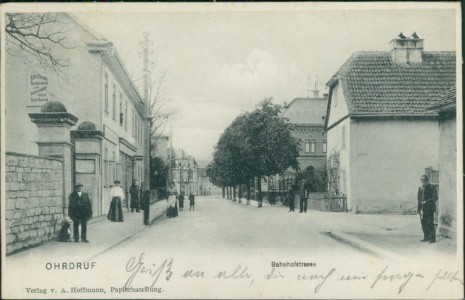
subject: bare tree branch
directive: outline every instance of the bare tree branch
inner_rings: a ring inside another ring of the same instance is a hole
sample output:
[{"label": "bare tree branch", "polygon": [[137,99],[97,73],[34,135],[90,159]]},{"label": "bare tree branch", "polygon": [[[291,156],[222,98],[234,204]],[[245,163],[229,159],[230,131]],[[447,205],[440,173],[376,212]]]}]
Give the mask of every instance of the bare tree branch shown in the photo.
[{"label": "bare tree branch", "polygon": [[15,53],[15,56],[19,56],[21,52],[30,56],[35,56],[39,63],[43,66],[51,66],[56,73],[61,74],[68,66],[67,60],[60,57],[56,51],[60,48],[71,49],[76,47],[65,44],[68,40],[67,35],[73,29],[71,24],[66,23],[59,20],[57,13],[6,13],[7,18],[5,32],[7,36],[7,49],[8,53]]}]

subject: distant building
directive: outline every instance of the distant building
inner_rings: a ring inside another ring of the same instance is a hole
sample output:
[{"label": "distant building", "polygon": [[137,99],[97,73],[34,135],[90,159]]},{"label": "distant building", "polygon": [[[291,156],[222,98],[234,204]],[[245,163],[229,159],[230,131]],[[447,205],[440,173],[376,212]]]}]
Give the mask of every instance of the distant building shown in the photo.
[{"label": "distant building", "polygon": [[355,52],[326,85],[330,88],[325,127],[327,131],[328,148],[327,157],[333,161],[334,176],[329,178],[329,188],[339,194],[347,195],[347,206],[350,211],[365,213],[414,213],[417,208],[417,189],[420,184],[420,177],[424,172],[425,168],[437,166],[439,138],[438,114],[426,109],[438,101],[456,83],[456,61],[455,52],[423,52],[423,40],[415,36],[409,38],[397,37],[391,41],[391,52]]},{"label": "distant building", "polygon": [[192,193],[197,196],[198,192],[198,176],[197,163],[194,157],[188,154],[182,149],[172,150],[171,159],[171,170],[172,182],[174,182],[179,193],[189,194]]},{"label": "distant building", "polygon": [[217,195],[221,194],[222,190],[218,187],[211,183],[207,174],[207,167],[209,162],[205,161],[197,161],[198,166],[197,171],[198,169],[198,183],[197,181],[198,186],[197,191],[198,191],[198,195],[205,196],[213,195]]},{"label": "distant building", "polygon": [[[57,21],[45,24],[41,27],[42,33],[52,34],[57,32],[57,25],[62,30],[67,30],[65,42],[69,42],[69,48],[56,47],[54,54],[70,64],[59,74],[50,67],[41,65],[38,58],[33,56],[20,56],[21,50],[5,51],[5,94],[6,116],[5,125],[6,150],[33,155],[51,155],[46,148],[53,145],[56,135],[39,136],[37,127],[27,115],[40,113],[45,104],[56,101],[61,102],[69,113],[73,114],[79,121],[71,132],[71,143],[65,144],[71,153],[72,162],[67,170],[71,173],[72,180],[65,188],[65,193],[69,193],[73,182],[80,182],[84,184],[84,191],[91,194],[94,216],[107,214],[109,206],[109,190],[115,179],[121,180],[126,193],[133,179],[143,180],[143,164],[144,128],[143,123],[144,117],[143,102],[112,42],[82,23],[71,14],[56,13]],[[64,195],[64,201],[66,205],[68,195]],[[7,41],[7,47],[14,47]],[[35,121],[45,122],[36,118]]]},{"label": "distant building", "polygon": [[324,129],[327,101],[327,94],[320,98],[316,92],[313,98],[296,98],[286,105],[284,110],[282,116],[295,126],[295,130],[292,131],[292,135],[301,141],[300,150],[298,160],[300,169],[304,170],[308,167],[318,168],[326,164],[327,141]]},{"label": "distant building", "polygon": [[455,237],[457,232],[457,195],[457,179],[457,146],[456,113],[456,86],[454,85],[444,96],[441,100],[429,108],[439,113],[439,186],[438,209],[437,208],[439,232],[442,236]]}]

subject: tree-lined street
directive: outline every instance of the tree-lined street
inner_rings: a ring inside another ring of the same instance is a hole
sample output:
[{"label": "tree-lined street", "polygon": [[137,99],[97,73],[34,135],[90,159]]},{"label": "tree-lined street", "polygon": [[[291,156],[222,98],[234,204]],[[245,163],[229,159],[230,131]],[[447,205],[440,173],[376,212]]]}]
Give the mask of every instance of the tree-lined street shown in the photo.
[{"label": "tree-lined street", "polygon": [[[445,240],[426,246],[419,242],[415,216],[358,216],[347,214],[311,211],[306,214],[288,212],[286,207],[266,205],[259,209],[257,202],[251,200],[251,205],[226,200],[219,197],[198,197],[195,211],[183,210],[176,219],[163,215],[150,226],[143,227],[140,223],[140,214],[125,213],[126,223],[97,222],[89,225],[89,237],[94,243],[84,244],[51,242],[42,247],[26,250],[11,257],[6,263],[9,270],[9,278],[6,283],[11,285],[13,279],[21,277],[22,285],[52,287],[51,282],[61,282],[59,287],[104,288],[106,296],[132,298],[139,294],[119,292],[111,288],[144,288],[155,281],[156,294],[141,293],[145,296],[160,297],[160,293],[166,297],[208,297],[224,295],[225,289],[232,294],[252,297],[293,296],[307,298],[314,294],[337,295],[337,277],[349,274],[373,278],[386,267],[399,272],[408,272],[405,266],[415,264],[419,266],[416,272],[428,270],[433,266],[446,270],[455,269],[453,244]],[[47,271],[48,276],[39,278],[32,273],[23,273],[25,267],[46,271],[47,265],[52,269]],[[308,267],[273,267],[273,263],[306,263],[315,265]],[[387,286],[396,291],[403,280],[397,279]],[[78,262],[90,269],[86,270],[70,270],[72,262],[74,268]],[[416,285],[412,285],[405,290],[413,295]],[[307,280],[296,280],[300,274],[308,274]],[[346,289],[354,286],[349,281],[343,284]],[[320,286],[325,276],[332,279]],[[287,291],[288,284],[299,289]],[[89,277],[76,277],[84,271]],[[459,283],[454,280],[451,287],[456,288]],[[63,269],[62,262],[68,263],[67,269]],[[436,292],[444,285],[437,283]],[[434,274],[424,273],[429,278]],[[98,281],[88,279],[99,277]],[[208,289],[198,288],[207,285]],[[315,291],[319,285],[321,290]]]}]

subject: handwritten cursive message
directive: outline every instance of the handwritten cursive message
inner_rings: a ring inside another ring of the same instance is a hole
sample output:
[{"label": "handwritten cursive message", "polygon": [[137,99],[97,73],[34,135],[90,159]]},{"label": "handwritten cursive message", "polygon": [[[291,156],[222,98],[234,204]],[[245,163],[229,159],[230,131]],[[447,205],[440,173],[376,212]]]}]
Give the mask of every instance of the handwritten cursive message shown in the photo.
[{"label": "handwritten cursive message", "polygon": [[308,269],[302,268],[292,268],[266,267],[256,270],[246,265],[238,264],[228,268],[222,267],[215,271],[204,269],[196,269],[183,266],[175,272],[175,263],[173,258],[167,258],[157,263],[149,261],[144,252],[132,257],[126,262],[126,271],[128,275],[124,288],[131,288],[136,280],[141,284],[153,287],[158,283],[167,282],[174,278],[181,280],[201,280],[234,281],[245,282],[250,289],[256,282],[264,281],[269,282],[290,281],[299,284],[311,284],[314,293],[318,294],[330,283],[340,284],[357,282],[365,285],[367,289],[374,290],[380,288],[395,288],[396,293],[401,294],[409,288],[422,289],[427,292],[440,282],[444,284],[458,284],[463,286],[462,276],[459,271],[439,270],[429,274],[408,270],[399,270],[387,264],[379,270],[373,270],[369,273],[362,271],[358,272],[354,270],[350,273],[346,270],[340,270],[334,267],[321,267]]}]

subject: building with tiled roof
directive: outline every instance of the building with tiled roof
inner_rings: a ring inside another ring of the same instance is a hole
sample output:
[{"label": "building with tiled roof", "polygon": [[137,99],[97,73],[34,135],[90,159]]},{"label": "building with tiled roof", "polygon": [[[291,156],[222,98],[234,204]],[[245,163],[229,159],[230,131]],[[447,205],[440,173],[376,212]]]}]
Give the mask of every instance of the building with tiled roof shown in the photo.
[{"label": "building with tiled roof", "polygon": [[438,165],[439,173],[439,185],[437,219],[439,234],[449,237],[456,237],[457,231],[457,199],[462,196],[457,194],[457,133],[456,110],[456,102],[457,96],[456,87],[454,84],[445,94],[440,100],[433,104],[430,108],[433,112],[439,113],[439,161]]},{"label": "building with tiled roof", "polygon": [[282,115],[285,118],[294,125],[294,130],[292,131],[292,135],[300,140],[301,144],[298,160],[300,169],[303,170],[309,167],[317,168],[325,165],[326,159],[326,136],[324,130],[324,124],[327,102],[326,94],[322,97],[318,97],[318,95],[313,95],[316,97],[308,98],[296,98],[286,105]]},{"label": "building with tiled roof", "polygon": [[391,41],[391,52],[356,52],[347,60],[326,85],[330,88],[325,123],[328,145],[327,158],[333,162],[329,188],[331,193],[347,195],[347,205],[349,210],[354,212],[381,213],[407,213],[416,212],[416,193],[420,177],[427,167],[437,168],[439,140],[438,113],[429,109],[431,105],[438,102],[456,82],[456,61],[455,52],[429,52],[423,51],[424,40],[415,35],[408,37],[400,35]]},{"label": "building with tiled roof", "polygon": [[[64,144],[66,149],[73,152],[68,161],[64,158],[67,165],[64,175],[62,205],[65,211],[68,204],[67,198],[75,182],[81,183],[92,200],[93,216],[99,216],[107,213],[110,205],[109,196],[111,186],[115,180],[120,181],[126,194],[134,178],[143,183],[144,166],[143,162],[144,148],[144,119],[143,100],[115,47],[112,42],[83,23],[73,14],[56,12],[42,15],[25,13],[19,19],[30,20],[33,27],[23,27],[27,32],[33,31],[35,36],[48,37],[53,35],[56,40],[63,41],[66,47],[59,47],[46,39],[40,40],[44,49],[50,49],[55,59],[67,65],[58,71],[46,63],[47,59],[41,59],[22,49],[15,38],[7,36],[5,45],[11,51],[5,51],[5,112],[5,140],[6,150],[27,155],[53,156],[58,154],[48,152],[51,146],[58,145],[59,134],[43,134],[36,124],[32,122],[30,117],[41,113],[43,108],[50,102],[61,102],[68,112],[74,115],[78,120]],[[31,43],[40,43],[38,38],[31,38]]]}]

